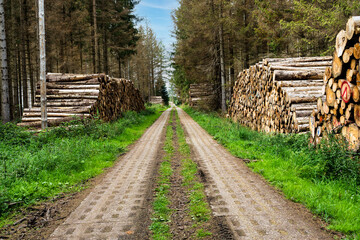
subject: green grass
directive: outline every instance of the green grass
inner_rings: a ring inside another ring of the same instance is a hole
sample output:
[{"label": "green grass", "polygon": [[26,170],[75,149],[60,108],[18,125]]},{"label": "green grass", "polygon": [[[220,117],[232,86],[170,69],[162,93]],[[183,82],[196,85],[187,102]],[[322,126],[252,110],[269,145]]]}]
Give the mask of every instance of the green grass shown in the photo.
[{"label": "green grass", "polygon": [[171,160],[174,154],[174,150],[173,139],[174,132],[172,128],[172,116],[175,112],[172,110],[168,127],[167,125],[165,145],[163,149],[164,149],[166,153],[162,162],[159,169],[159,178],[157,184],[157,188],[155,189],[156,195],[153,204],[153,208],[154,212],[151,219],[152,223],[149,228],[152,232],[152,239],[158,240],[162,240],[171,239],[172,237],[169,224],[171,216],[172,211],[169,207],[171,203],[168,197],[168,195],[171,185],[171,181],[170,179],[173,173],[171,166]]},{"label": "green grass", "polygon": [[179,144],[179,151],[182,157],[182,169],[181,174],[183,177],[183,186],[187,187],[187,190],[189,198],[189,214],[195,223],[194,225],[197,229],[195,236],[197,238],[203,238],[211,235],[212,233],[203,229],[203,224],[209,221],[211,217],[211,211],[209,206],[206,200],[206,196],[204,193],[204,185],[198,181],[197,172],[198,174],[198,167],[196,163],[191,159],[191,151],[189,146],[186,141],[185,135],[183,130],[178,115],[177,120],[176,130]]},{"label": "green grass", "polygon": [[314,148],[308,144],[309,135],[272,135],[256,132],[225,119],[215,114],[208,114],[199,112],[184,106],[185,111],[220,143],[226,147],[232,154],[240,158],[254,160],[248,166],[262,175],[275,186],[283,191],[287,198],[302,203],[329,223],[328,228],[348,234],[350,238],[358,239],[360,232],[360,176],[359,172],[360,166],[358,153],[347,150],[347,143],[330,136],[328,141],[323,143],[320,147]]},{"label": "green grass", "polygon": [[8,222],[7,218],[15,209],[48,199],[64,192],[77,191],[83,187],[85,181],[101,173],[104,168],[112,166],[119,155],[125,152],[127,146],[139,138],[144,132],[160,115],[164,109],[158,106],[153,106],[140,113],[129,112],[125,114],[124,118],[112,123],[103,123],[98,120],[87,120],[72,127],[66,126],[61,127],[34,135],[12,124],[0,125],[0,227]]}]

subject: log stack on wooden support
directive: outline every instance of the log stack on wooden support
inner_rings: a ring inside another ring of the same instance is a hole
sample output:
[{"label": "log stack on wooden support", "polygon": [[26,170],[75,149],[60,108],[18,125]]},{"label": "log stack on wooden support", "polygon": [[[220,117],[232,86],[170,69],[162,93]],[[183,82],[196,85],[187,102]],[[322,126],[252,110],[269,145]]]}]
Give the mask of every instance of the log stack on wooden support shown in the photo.
[{"label": "log stack on wooden support", "polygon": [[359,139],[360,115],[360,68],[359,64],[360,56],[360,15],[349,19],[345,30],[339,32],[336,39],[335,52],[334,51],[332,66],[327,68],[323,79],[323,83],[326,89],[326,97],[318,99],[317,106],[317,111],[313,112],[310,118],[310,130],[313,142],[317,144],[326,133],[331,132],[340,133],[349,141],[350,145],[353,149],[359,149],[360,143]]},{"label": "log stack on wooden support", "polygon": [[[47,76],[47,102],[48,122],[49,126],[56,126],[63,122],[70,121],[74,119],[89,117],[98,112],[100,116],[103,120],[112,120],[121,115],[121,111],[133,110],[138,111],[144,109],[144,104],[138,92],[130,81],[122,79],[113,79],[109,78],[104,74],[92,74],[85,75],[49,73]],[[18,125],[22,126],[41,127],[40,90],[40,86],[37,86],[36,96],[35,100],[34,107],[30,109],[24,109],[22,121]],[[108,108],[117,110],[103,112],[102,110]],[[107,107],[94,108],[96,106],[104,106],[111,105]]]},{"label": "log stack on wooden support", "polygon": [[164,104],[164,102],[161,96],[151,96],[150,99],[150,103],[153,104]]},{"label": "log stack on wooden support", "polygon": [[216,109],[217,99],[216,92],[214,87],[212,84],[204,83],[201,83],[197,84],[190,84],[189,93],[189,105],[192,107],[201,109],[205,110],[209,110]]},{"label": "log stack on wooden support", "polygon": [[233,94],[228,111],[228,116],[234,120],[257,131],[288,133],[294,133],[309,131],[309,117],[316,106],[318,98],[324,96],[323,77],[326,67],[331,65],[332,57],[301,57],[299,58],[273,58],[265,59],[240,73],[233,89]]}]

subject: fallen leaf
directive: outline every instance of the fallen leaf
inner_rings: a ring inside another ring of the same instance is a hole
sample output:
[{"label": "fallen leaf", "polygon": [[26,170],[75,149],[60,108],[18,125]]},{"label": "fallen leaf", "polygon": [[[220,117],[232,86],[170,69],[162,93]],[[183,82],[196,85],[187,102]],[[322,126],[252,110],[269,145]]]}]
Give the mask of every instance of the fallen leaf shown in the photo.
[{"label": "fallen leaf", "polygon": [[133,235],[134,233],[134,231],[127,231],[126,234],[129,235]]}]

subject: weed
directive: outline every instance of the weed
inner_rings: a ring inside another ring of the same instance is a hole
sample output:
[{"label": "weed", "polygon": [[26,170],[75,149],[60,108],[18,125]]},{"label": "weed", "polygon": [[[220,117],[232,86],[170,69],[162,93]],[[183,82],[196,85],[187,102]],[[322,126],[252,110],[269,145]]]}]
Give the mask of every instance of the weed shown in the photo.
[{"label": "weed", "polygon": [[211,211],[207,202],[206,197],[204,193],[204,188],[203,184],[198,181],[198,167],[196,163],[190,157],[191,153],[190,148],[186,141],[185,135],[181,125],[179,117],[177,115],[177,123],[176,130],[178,138],[179,144],[179,151],[183,158],[182,161],[182,169],[181,174],[183,177],[183,186],[186,186],[189,196],[189,214],[195,223],[193,227],[200,227],[196,233],[196,237],[201,238],[209,235],[210,233],[201,228],[203,223],[205,223],[209,221],[211,217]]},{"label": "weed", "polygon": [[350,234],[358,238],[360,233],[360,190],[359,186],[360,182],[360,163],[358,153],[348,150],[346,143],[332,136],[317,148],[309,147],[308,143],[309,135],[286,135],[278,134],[272,135],[256,132],[225,119],[215,114],[208,114],[196,111],[184,106],[185,111],[221,144],[225,146],[232,154],[243,159],[260,160],[262,161],[250,161],[248,166],[262,175],[274,185],[282,190],[289,199],[302,203],[329,223],[328,228]]},{"label": "weed", "polygon": [[101,173],[105,167],[112,166],[118,155],[126,151],[126,147],[140,137],[143,133],[160,115],[164,109],[157,106],[154,106],[140,113],[129,112],[125,114],[123,118],[111,123],[104,123],[96,119],[90,120],[78,121],[75,126],[64,125],[54,129],[34,135],[13,124],[0,125],[0,219],[0,226],[7,221],[6,217],[16,208],[53,197],[62,192],[77,191],[86,180]]},{"label": "weed", "polygon": [[204,238],[212,235],[212,233],[203,229],[198,229],[196,232],[196,237],[202,239],[200,238]]},{"label": "weed", "polygon": [[[171,160],[174,153],[173,138],[174,133],[172,127],[172,117],[170,117],[169,124],[166,130],[166,138],[165,143],[163,148],[166,153],[162,162],[159,169],[159,178],[157,182],[157,188],[155,189],[156,195],[153,204],[153,210],[154,212],[151,219],[152,223],[149,228],[152,232],[152,238],[156,240],[162,240],[171,239],[172,236],[170,232],[170,228],[169,224],[171,216],[172,211],[169,207],[171,203],[167,196],[169,192],[171,183],[170,178],[173,173],[171,166]],[[173,115],[173,111],[172,109],[171,115]]]}]

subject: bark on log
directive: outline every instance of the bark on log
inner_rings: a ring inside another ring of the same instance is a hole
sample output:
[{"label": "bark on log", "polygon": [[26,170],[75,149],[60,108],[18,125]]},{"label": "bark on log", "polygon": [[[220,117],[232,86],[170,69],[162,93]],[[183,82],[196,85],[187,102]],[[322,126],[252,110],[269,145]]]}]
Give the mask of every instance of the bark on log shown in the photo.
[{"label": "bark on log", "polygon": [[273,76],[274,81],[287,80],[304,80],[315,79],[319,79],[323,78],[323,73],[324,75],[325,70],[322,72],[312,70],[306,71],[287,71],[275,70],[274,73],[274,78]]}]

